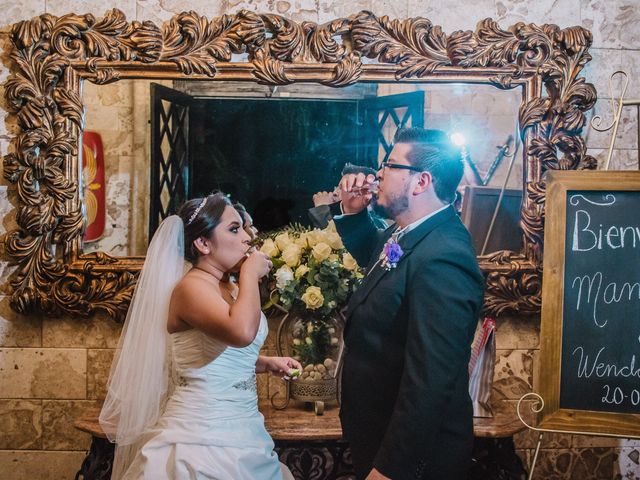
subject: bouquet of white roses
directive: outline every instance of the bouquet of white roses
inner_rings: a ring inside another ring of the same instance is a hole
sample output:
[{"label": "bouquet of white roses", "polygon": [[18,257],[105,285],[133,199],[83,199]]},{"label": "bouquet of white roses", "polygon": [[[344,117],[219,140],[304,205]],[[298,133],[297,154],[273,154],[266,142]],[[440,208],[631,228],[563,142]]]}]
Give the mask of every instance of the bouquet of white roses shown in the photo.
[{"label": "bouquet of white roses", "polygon": [[294,322],[292,334],[294,355],[306,366],[302,376],[310,379],[325,378],[334,365],[330,358],[331,351],[339,342],[336,327],[331,321],[337,311],[344,306],[359,281],[363,276],[354,258],[346,251],[334,225],[331,221],[327,228],[310,230],[299,226],[289,227],[265,239],[260,250],[271,257],[274,267],[269,279],[271,298],[265,308],[275,304],[299,318]]}]

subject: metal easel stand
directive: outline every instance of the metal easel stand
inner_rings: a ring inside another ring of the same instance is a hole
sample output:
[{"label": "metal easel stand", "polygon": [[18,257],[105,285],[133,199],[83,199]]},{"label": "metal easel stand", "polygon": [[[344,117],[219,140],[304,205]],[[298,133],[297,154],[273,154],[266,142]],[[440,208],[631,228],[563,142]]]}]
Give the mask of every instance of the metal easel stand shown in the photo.
[{"label": "metal easel stand", "polygon": [[518,401],[517,406],[517,415],[521,422],[529,429],[539,433],[538,438],[533,457],[529,470],[528,480],[532,480],[538,456],[544,433],[559,433],[577,435],[598,436],[602,436],[626,439],[630,437],[627,435],[623,435],[607,433],[601,433],[587,432],[575,430],[561,430],[545,429],[532,426],[525,420],[521,414],[521,403],[528,397],[533,397],[537,403],[531,403],[530,406],[532,412],[538,414],[544,409],[544,399],[538,394],[534,392],[529,392],[521,397]]},{"label": "metal easel stand", "polygon": [[[607,157],[603,166],[602,170],[609,170],[610,162],[621,117],[623,107],[628,106],[636,106],[638,109],[638,131],[637,135],[640,140],[640,99],[623,99],[629,83],[627,71],[617,70],[610,76],[609,83],[609,89],[611,106],[614,113],[614,117],[612,123],[606,127],[600,127],[603,120],[600,115],[594,116],[591,121],[591,125],[597,132],[605,132],[613,128],[609,147]],[[620,76],[622,80],[622,91],[617,99],[613,94],[613,81],[616,76]],[[640,153],[640,143],[639,145],[639,155]]]}]

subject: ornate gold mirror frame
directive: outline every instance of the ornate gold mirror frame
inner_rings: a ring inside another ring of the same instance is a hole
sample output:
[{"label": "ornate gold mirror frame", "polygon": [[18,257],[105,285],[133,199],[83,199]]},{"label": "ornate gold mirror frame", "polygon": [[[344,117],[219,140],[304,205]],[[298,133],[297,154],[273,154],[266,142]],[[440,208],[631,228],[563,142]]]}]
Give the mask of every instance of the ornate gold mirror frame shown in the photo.
[{"label": "ornate gold mirror frame", "polygon": [[536,313],[540,309],[545,187],[543,175],[547,169],[595,168],[595,160],[587,154],[581,133],[587,112],[597,100],[594,87],[578,75],[590,58],[591,33],[580,27],[561,29],[554,25],[535,26],[519,23],[504,31],[490,18],[479,23],[475,31],[458,31],[448,35],[425,18],[391,20],[365,11],[321,25],[310,22],[299,23],[276,15],[242,11],[210,20],[193,12],[178,14],[160,27],[151,22],[127,22],[123,13],[114,9],[98,20],[92,15],[42,16],[15,24],[12,29],[12,74],[6,85],[6,101],[20,128],[10,153],[4,157],[4,175],[15,187],[18,227],[6,235],[6,252],[18,265],[10,281],[12,308],[23,313],[39,311],[49,314],[89,315],[101,310],[121,319],[126,311],[143,258],[115,258],[103,253],[82,254],[83,216],[79,185],[78,141],[83,125],[82,79],[101,84],[128,78],[141,78],[237,80],[275,85],[312,81],[337,88],[359,82],[457,82],[490,84],[503,89],[524,87],[518,125],[523,145],[523,199],[521,222],[524,238],[522,251],[498,251],[478,258],[487,279],[485,311],[496,315],[507,312]]}]

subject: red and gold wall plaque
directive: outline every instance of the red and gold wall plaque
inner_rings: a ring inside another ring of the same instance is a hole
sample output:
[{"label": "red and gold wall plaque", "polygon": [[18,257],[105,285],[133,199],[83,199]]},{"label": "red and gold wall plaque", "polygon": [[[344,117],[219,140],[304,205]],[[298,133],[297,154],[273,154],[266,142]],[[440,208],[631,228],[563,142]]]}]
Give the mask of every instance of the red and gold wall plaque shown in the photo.
[{"label": "red and gold wall plaque", "polygon": [[106,196],[105,173],[103,147],[101,138],[98,133],[91,131],[85,131],[83,135],[82,150],[82,170],[84,182],[84,200],[86,211],[86,218],[87,224],[83,239],[85,243],[95,241],[101,238],[104,232],[106,219]]}]

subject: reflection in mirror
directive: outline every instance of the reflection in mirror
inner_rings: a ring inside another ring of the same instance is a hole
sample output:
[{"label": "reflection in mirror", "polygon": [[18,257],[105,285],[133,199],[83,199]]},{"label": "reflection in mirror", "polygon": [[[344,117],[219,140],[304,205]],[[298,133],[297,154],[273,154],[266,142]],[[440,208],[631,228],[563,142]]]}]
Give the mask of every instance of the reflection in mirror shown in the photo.
[{"label": "reflection in mirror", "polygon": [[[312,84],[270,87],[244,82],[169,81],[124,80],[101,87],[85,81],[82,95],[86,106],[86,129],[100,134],[104,151],[105,205],[96,207],[97,215],[106,214],[105,230],[96,241],[84,243],[84,252],[101,250],[113,255],[144,255],[149,234],[166,215],[174,212],[184,198],[201,196],[219,188],[247,206],[260,230],[268,230],[293,222],[310,225],[308,213],[314,192],[333,190],[345,162],[376,167],[391,151],[393,135],[399,126],[418,126],[446,131],[461,148],[465,162],[465,173],[460,190],[463,194],[462,217],[471,230],[479,254],[499,192],[505,181],[508,189],[495,229],[505,238],[492,237],[487,252],[499,249],[519,249],[518,222],[522,180],[522,156],[519,152],[507,180],[522,92],[520,88],[506,91],[484,84],[363,83],[339,89]],[[87,199],[95,190],[93,170],[85,168],[85,208],[95,208]],[[511,244],[499,243],[511,238]]]},{"label": "reflection in mirror", "polygon": [[[150,131],[150,80],[123,80],[112,84],[99,86],[89,82],[83,82],[83,99],[86,115],[85,131],[96,132],[102,140],[104,165],[97,168],[104,168],[104,185],[96,184],[94,178],[100,178],[88,165],[86,141],[82,150],[82,172],[85,215],[87,222],[94,222],[101,216],[105,216],[104,229],[91,234],[92,241],[83,243],[83,252],[103,251],[114,256],[144,255],[147,247],[150,173],[149,161]],[[93,197],[96,192],[101,193],[100,186],[104,194]],[[172,86],[171,81],[160,82]]]}]

